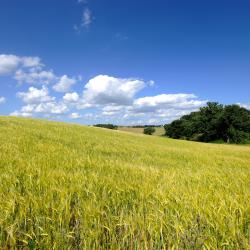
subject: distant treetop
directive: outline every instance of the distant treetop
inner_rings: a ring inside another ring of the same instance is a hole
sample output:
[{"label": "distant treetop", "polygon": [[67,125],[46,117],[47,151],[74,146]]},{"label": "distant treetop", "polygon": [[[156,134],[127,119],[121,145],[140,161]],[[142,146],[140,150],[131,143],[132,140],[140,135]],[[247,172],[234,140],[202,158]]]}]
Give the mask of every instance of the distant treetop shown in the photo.
[{"label": "distant treetop", "polygon": [[115,129],[115,130],[119,127],[117,125],[109,124],[97,124],[93,126],[98,127],[100,127],[110,129]]}]

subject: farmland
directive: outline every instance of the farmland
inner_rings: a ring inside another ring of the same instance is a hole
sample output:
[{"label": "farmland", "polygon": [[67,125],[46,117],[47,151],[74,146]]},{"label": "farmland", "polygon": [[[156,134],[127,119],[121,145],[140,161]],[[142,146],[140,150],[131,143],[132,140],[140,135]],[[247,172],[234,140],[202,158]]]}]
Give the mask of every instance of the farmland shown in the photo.
[{"label": "farmland", "polygon": [[0,117],[0,248],[59,249],[250,249],[250,146],[242,146],[209,144],[169,139],[164,137],[151,136],[107,129],[38,120],[8,117]]}]

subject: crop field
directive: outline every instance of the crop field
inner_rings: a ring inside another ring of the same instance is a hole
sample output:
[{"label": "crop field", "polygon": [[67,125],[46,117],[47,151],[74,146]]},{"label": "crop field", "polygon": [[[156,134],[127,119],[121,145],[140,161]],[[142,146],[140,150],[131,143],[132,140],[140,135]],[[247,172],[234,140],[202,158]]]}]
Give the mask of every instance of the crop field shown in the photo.
[{"label": "crop field", "polygon": [[[127,127],[126,127],[118,127],[118,130],[130,132],[135,133],[143,134],[143,130],[145,129],[141,128]],[[165,132],[164,127],[155,127],[155,133],[152,134],[155,136],[161,136],[165,134]]]},{"label": "crop field", "polygon": [[250,146],[244,146],[207,144],[174,140],[163,137],[150,136],[106,129],[39,120],[5,117],[0,117],[0,249],[153,249],[250,249]]}]

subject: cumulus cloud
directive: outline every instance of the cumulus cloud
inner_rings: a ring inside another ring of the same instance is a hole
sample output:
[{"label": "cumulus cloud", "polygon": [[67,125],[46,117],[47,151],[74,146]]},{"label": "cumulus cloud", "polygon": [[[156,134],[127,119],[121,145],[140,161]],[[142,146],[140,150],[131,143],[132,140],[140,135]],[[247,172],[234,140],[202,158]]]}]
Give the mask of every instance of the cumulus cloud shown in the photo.
[{"label": "cumulus cloud", "polygon": [[62,101],[56,101],[56,98],[49,95],[49,91],[47,87],[44,86],[40,89],[34,87],[30,87],[27,92],[19,92],[18,91],[17,96],[22,99],[23,102],[27,104],[28,105],[23,106],[20,111],[16,111],[12,113],[11,114],[11,115],[20,116],[26,116],[24,117],[32,116],[36,114],[42,114],[46,115],[55,114],[64,114],[69,111],[67,104]]},{"label": "cumulus cloud", "polygon": [[163,94],[159,95],[140,98],[139,98],[135,100],[132,108],[133,112],[143,113],[154,112],[161,110],[177,109],[184,110],[188,109],[188,110],[192,109],[192,110],[200,107],[205,104],[206,104],[206,101],[201,101],[196,99],[198,98],[193,94],[185,94],[179,93],[181,94]]},{"label": "cumulus cloud", "polygon": [[79,113],[75,112],[71,113],[71,115],[70,113],[69,118],[74,119],[78,119],[82,117]]},{"label": "cumulus cloud", "polygon": [[25,117],[32,117],[32,114],[31,113],[27,113],[18,111],[15,111],[9,114],[10,116]]},{"label": "cumulus cloud", "polygon": [[56,77],[53,72],[54,71],[46,71],[38,69],[34,69],[34,68],[27,72],[21,69],[16,71],[14,77],[14,79],[18,81],[18,83],[22,83],[37,84],[48,84],[52,82],[52,81],[56,79]]},{"label": "cumulus cloud", "polygon": [[87,84],[85,85],[85,89],[83,93],[83,98],[85,103],[93,106],[104,105],[116,105],[118,106],[123,105],[127,105],[131,104],[136,93],[142,89],[145,85],[144,81],[138,79],[130,78],[117,78],[106,75],[99,75],[89,80]]},{"label": "cumulus cloud", "polygon": [[20,62],[20,58],[14,55],[7,55],[4,54],[0,55],[0,75],[6,75],[12,73],[18,66]]},{"label": "cumulus cloud", "polygon": [[151,80],[149,82],[148,80],[148,85],[151,87],[155,85],[155,81]]},{"label": "cumulus cloud", "polygon": [[237,103],[238,105],[246,109],[250,110],[250,104],[247,104]]},{"label": "cumulus cloud", "polygon": [[44,65],[41,63],[41,59],[38,57],[22,57],[21,60],[24,68],[25,67],[41,67]]},{"label": "cumulus cloud", "polygon": [[22,99],[23,102],[28,103],[35,103],[50,102],[54,100],[56,98],[49,96],[49,92],[47,88],[43,86],[42,89],[38,89],[34,87],[30,87],[28,90],[28,92],[19,92],[18,91],[17,96]]},{"label": "cumulus cloud", "polygon": [[[16,116],[33,116],[36,114],[43,114],[47,115],[54,114],[60,114],[58,115],[65,114],[68,110],[68,106],[63,103],[60,102],[58,103],[54,101],[50,102],[34,104],[29,104],[21,108],[21,111],[16,111],[11,114],[11,115],[16,114]],[[20,115],[17,115],[18,114]]]},{"label": "cumulus cloud", "polygon": [[135,99],[133,105],[130,106],[125,110],[123,118],[128,121],[133,120],[137,120],[144,121],[145,124],[150,124],[149,122],[150,120],[159,121],[155,124],[162,124],[171,121],[191,112],[198,110],[202,106],[206,105],[207,100],[199,100],[198,97],[193,94],[186,94],[181,93],[177,94],[164,94],[153,96],[149,96]]},{"label": "cumulus cloud", "polygon": [[11,55],[1,54],[0,57],[0,75],[5,75],[12,74],[19,67],[29,68],[40,67],[42,66],[41,61],[39,57],[20,57],[15,55]]},{"label": "cumulus cloud", "polygon": [[71,86],[75,84],[76,82],[76,80],[68,77],[67,75],[63,75],[60,79],[58,83],[56,83],[53,87],[54,90],[58,92],[66,92],[70,90]]},{"label": "cumulus cloud", "polygon": [[6,102],[6,98],[1,96],[0,97],[0,104],[2,104]]},{"label": "cumulus cloud", "polygon": [[155,83],[152,81],[147,82],[139,79],[131,78],[118,78],[106,75],[98,75],[88,81],[84,88],[83,95],[80,97],[78,93],[74,92],[70,93],[66,93],[63,97],[63,101],[68,105],[73,105],[78,109],[82,109],[91,108],[95,109],[95,114],[92,118],[97,120],[97,117],[103,121],[108,121],[123,124],[131,124],[142,123],[149,124],[155,121],[155,123],[159,124],[167,122],[177,118],[190,112],[195,111],[206,104],[206,100],[201,100],[193,94],[180,93],[176,94],[162,94],[154,96],[149,96],[138,98],[136,98],[136,94],[145,87],[150,87]]},{"label": "cumulus cloud", "polygon": [[[19,56],[2,54],[0,57],[0,75],[11,75],[18,83],[41,84],[42,88],[32,86],[25,92],[18,92],[17,95],[23,102],[24,106],[12,113],[12,115],[28,117],[33,116],[47,116],[55,114],[59,116],[64,114],[73,119],[77,119],[81,117],[84,119],[91,119],[122,124],[137,124],[142,123],[149,124],[154,122],[159,124],[167,122],[198,109],[206,104],[206,100],[201,100],[193,94],[180,93],[176,94],[162,94],[137,98],[137,94],[144,88],[150,88],[156,83],[152,80],[146,81],[136,78],[119,78],[107,75],[98,75],[90,79],[85,85],[82,93],[73,92],[69,92],[71,88],[79,79],[70,78],[65,74],[60,77],[56,76],[52,70],[46,70],[39,57]],[[92,17],[91,12],[86,9],[83,15],[83,27],[90,25],[92,21]],[[50,96],[49,89],[50,85],[57,92],[66,93],[61,97],[57,97]],[[81,114],[74,112],[74,109],[88,109],[92,112],[93,110],[93,115]],[[5,98],[0,96],[0,103],[5,102]],[[244,104],[240,105],[249,109],[250,105]]]},{"label": "cumulus cloud", "polygon": [[106,116],[110,116],[115,115],[119,113],[123,112],[125,107],[123,106],[116,106],[113,105],[109,106],[105,106],[102,110],[102,114]]},{"label": "cumulus cloud", "polygon": [[38,84],[48,84],[55,80],[56,78],[52,70],[43,70],[44,66],[45,65],[41,63],[41,59],[38,57],[34,57],[26,56],[22,57],[15,55],[9,55],[1,54],[0,57],[0,75],[11,75],[19,84],[23,83]]},{"label": "cumulus cloud", "polygon": [[70,93],[66,93],[63,97],[63,100],[66,102],[70,103],[74,103],[79,101],[79,97],[78,93],[74,92]]}]

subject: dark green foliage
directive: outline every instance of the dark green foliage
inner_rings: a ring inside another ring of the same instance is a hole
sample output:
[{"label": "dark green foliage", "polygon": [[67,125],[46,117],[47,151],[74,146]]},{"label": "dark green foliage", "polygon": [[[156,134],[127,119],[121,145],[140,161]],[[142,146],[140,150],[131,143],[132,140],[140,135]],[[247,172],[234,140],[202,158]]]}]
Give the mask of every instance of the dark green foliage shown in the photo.
[{"label": "dark green foliage", "polygon": [[93,126],[98,127],[100,127],[110,129],[117,129],[118,127],[118,126],[111,124],[97,124]]},{"label": "dark green foliage", "polygon": [[219,104],[215,102],[208,102],[206,107],[201,107],[199,112],[192,112],[191,114],[183,116],[178,120],[173,121],[171,124],[167,124],[164,126],[167,136],[177,139],[183,139],[206,142],[217,141],[223,140],[224,142],[233,143],[242,143],[246,142],[250,140],[250,111],[244,108],[237,105],[228,105],[224,106]]},{"label": "dark green foliage", "polygon": [[130,127],[135,128],[139,128],[152,127],[157,127],[155,128],[160,127],[163,125],[135,125]]},{"label": "dark green foliage", "polygon": [[153,127],[145,127],[143,133],[148,135],[152,135],[155,131],[155,128]]}]

